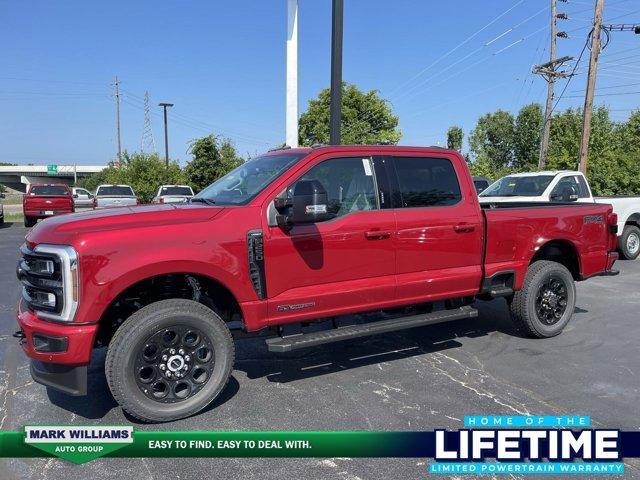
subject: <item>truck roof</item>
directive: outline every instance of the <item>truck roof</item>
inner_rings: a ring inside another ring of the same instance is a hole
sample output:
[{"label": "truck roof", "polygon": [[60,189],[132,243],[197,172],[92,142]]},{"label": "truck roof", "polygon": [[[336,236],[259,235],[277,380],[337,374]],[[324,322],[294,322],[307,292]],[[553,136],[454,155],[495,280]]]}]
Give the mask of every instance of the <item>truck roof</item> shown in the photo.
[{"label": "truck roof", "polygon": [[386,152],[403,151],[430,152],[434,153],[449,152],[460,153],[455,150],[448,149],[437,146],[415,146],[393,145],[318,145],[310,147],[304,147],[294,148],[286,147],[269,150],[268,154],[297,153],[302,154],[306,154],[317,151],[338,151],[345,150],[347,151],[356,149],[358,150],[375,152],[382,151]]},{"label": "truck roof", "polygon": [[557,175],[561,173],[566,173],[581,174],[577,171],[567,170],[553,170],[551,171],[527,172],[510,174],[506,176],[513,177],[517,177],[540,176],[549,176],[549,175],[553,176]]}]

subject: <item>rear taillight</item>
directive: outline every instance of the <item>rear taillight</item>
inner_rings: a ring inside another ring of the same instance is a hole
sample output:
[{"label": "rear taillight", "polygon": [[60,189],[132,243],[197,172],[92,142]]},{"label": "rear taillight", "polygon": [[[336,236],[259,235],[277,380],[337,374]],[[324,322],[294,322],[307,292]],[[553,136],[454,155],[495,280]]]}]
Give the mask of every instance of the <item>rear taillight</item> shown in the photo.
[{"label": "rear taillight", "polygon": [[607,217],[607,223],[609,228],[610,236],[610,251],[616,250],[617,245],[618,223],[618,215],[614,212],[610,212]]},{"label": "rear taillight", "polygon": [[93,199],[93,207],[94,209],[97,208],[98,202],[97,203],[97,199],[95,196]]}]

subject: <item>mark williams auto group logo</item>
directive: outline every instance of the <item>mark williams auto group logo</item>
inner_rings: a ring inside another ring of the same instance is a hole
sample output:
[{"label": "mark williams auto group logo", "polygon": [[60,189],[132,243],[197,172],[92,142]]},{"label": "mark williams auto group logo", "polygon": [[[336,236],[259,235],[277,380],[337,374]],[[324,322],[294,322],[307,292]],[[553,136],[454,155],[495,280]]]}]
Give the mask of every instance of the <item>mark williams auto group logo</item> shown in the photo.
[{"label": "mark williams auto group logo", "polygon": [[[578,416],[466,416],[464,422],[465,426],[470,428],[452,432],[443,430],[435,430],[435,463],[430,465],[430,473],[436,474],[624,474],[624,464],[620,461],[620,431],[610,429],[581,429],[590,425],[590,417]],[[487,459],[497,459],[487,463]]]},{"label": "mark williams auto group logo", "polygon": [[34,426],[25,426],[25,443],[31,445],[55,456],[77,464],[84,463],[109,453],[125,446],[133,443],[133,427],[123,426]]}]

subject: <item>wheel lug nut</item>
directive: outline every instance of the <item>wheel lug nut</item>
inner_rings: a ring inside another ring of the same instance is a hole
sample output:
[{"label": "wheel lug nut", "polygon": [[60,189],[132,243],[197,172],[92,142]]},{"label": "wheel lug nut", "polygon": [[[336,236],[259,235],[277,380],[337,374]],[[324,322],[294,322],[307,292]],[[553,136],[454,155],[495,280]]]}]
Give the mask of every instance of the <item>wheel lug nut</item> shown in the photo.
[{"label": "wheel lug nut", "polygon": [[170,371],[166,371],[166,374],[164,374],[168,377],[172,377],[170,376],[172,375]]},{"label": "wheel lug nut", "polygon": [[169,353],[173,355],[174,353],[175,355],[175,348],[174,350],[173,348],[169,350]]},{"label": "wheel lug nut", "polygon": [[166,368],[165,364],[160,364],[159,368],[162,370],[165,370]]},{"label": "wheel lug nut", "polygon": [[187,355],[183,358],[187,361],[188,361],[192,358],[188,355]]},{"label": "wheel lug nut", "polygon": [[185,353],[183,349],[182,348],[178,350],[178,352],[180,355],[184,355],[184,353]]},{"label": "wheel lug nut", "polygon": [[166,361],[168,358],[168,356],[166,355],[162,355],[162,360]]}]

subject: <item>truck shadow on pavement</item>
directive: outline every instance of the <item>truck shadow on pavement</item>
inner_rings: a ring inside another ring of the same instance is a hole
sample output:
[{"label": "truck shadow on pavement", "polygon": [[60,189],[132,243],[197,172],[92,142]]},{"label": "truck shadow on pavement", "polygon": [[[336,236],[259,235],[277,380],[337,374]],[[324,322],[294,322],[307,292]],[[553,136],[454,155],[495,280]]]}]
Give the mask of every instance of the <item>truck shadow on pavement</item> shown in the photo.
[{"label": "truck shadow on pavement", "polygon": [[462,347],[462,343],[458,339],[495,335],[497,339],[501,334],[524,338],[511,322],[506,305],[501,301],[481,302],[476,306],[481,311],[478,318],[456,321],[406,330],[297,351],[281,354],[268,352],[265,343],[260,339],[245,339],[237,342],[236,369],[245,372],[248,378],[253,379],[264,377],[273,382],[285,383],[371,365]]}]

